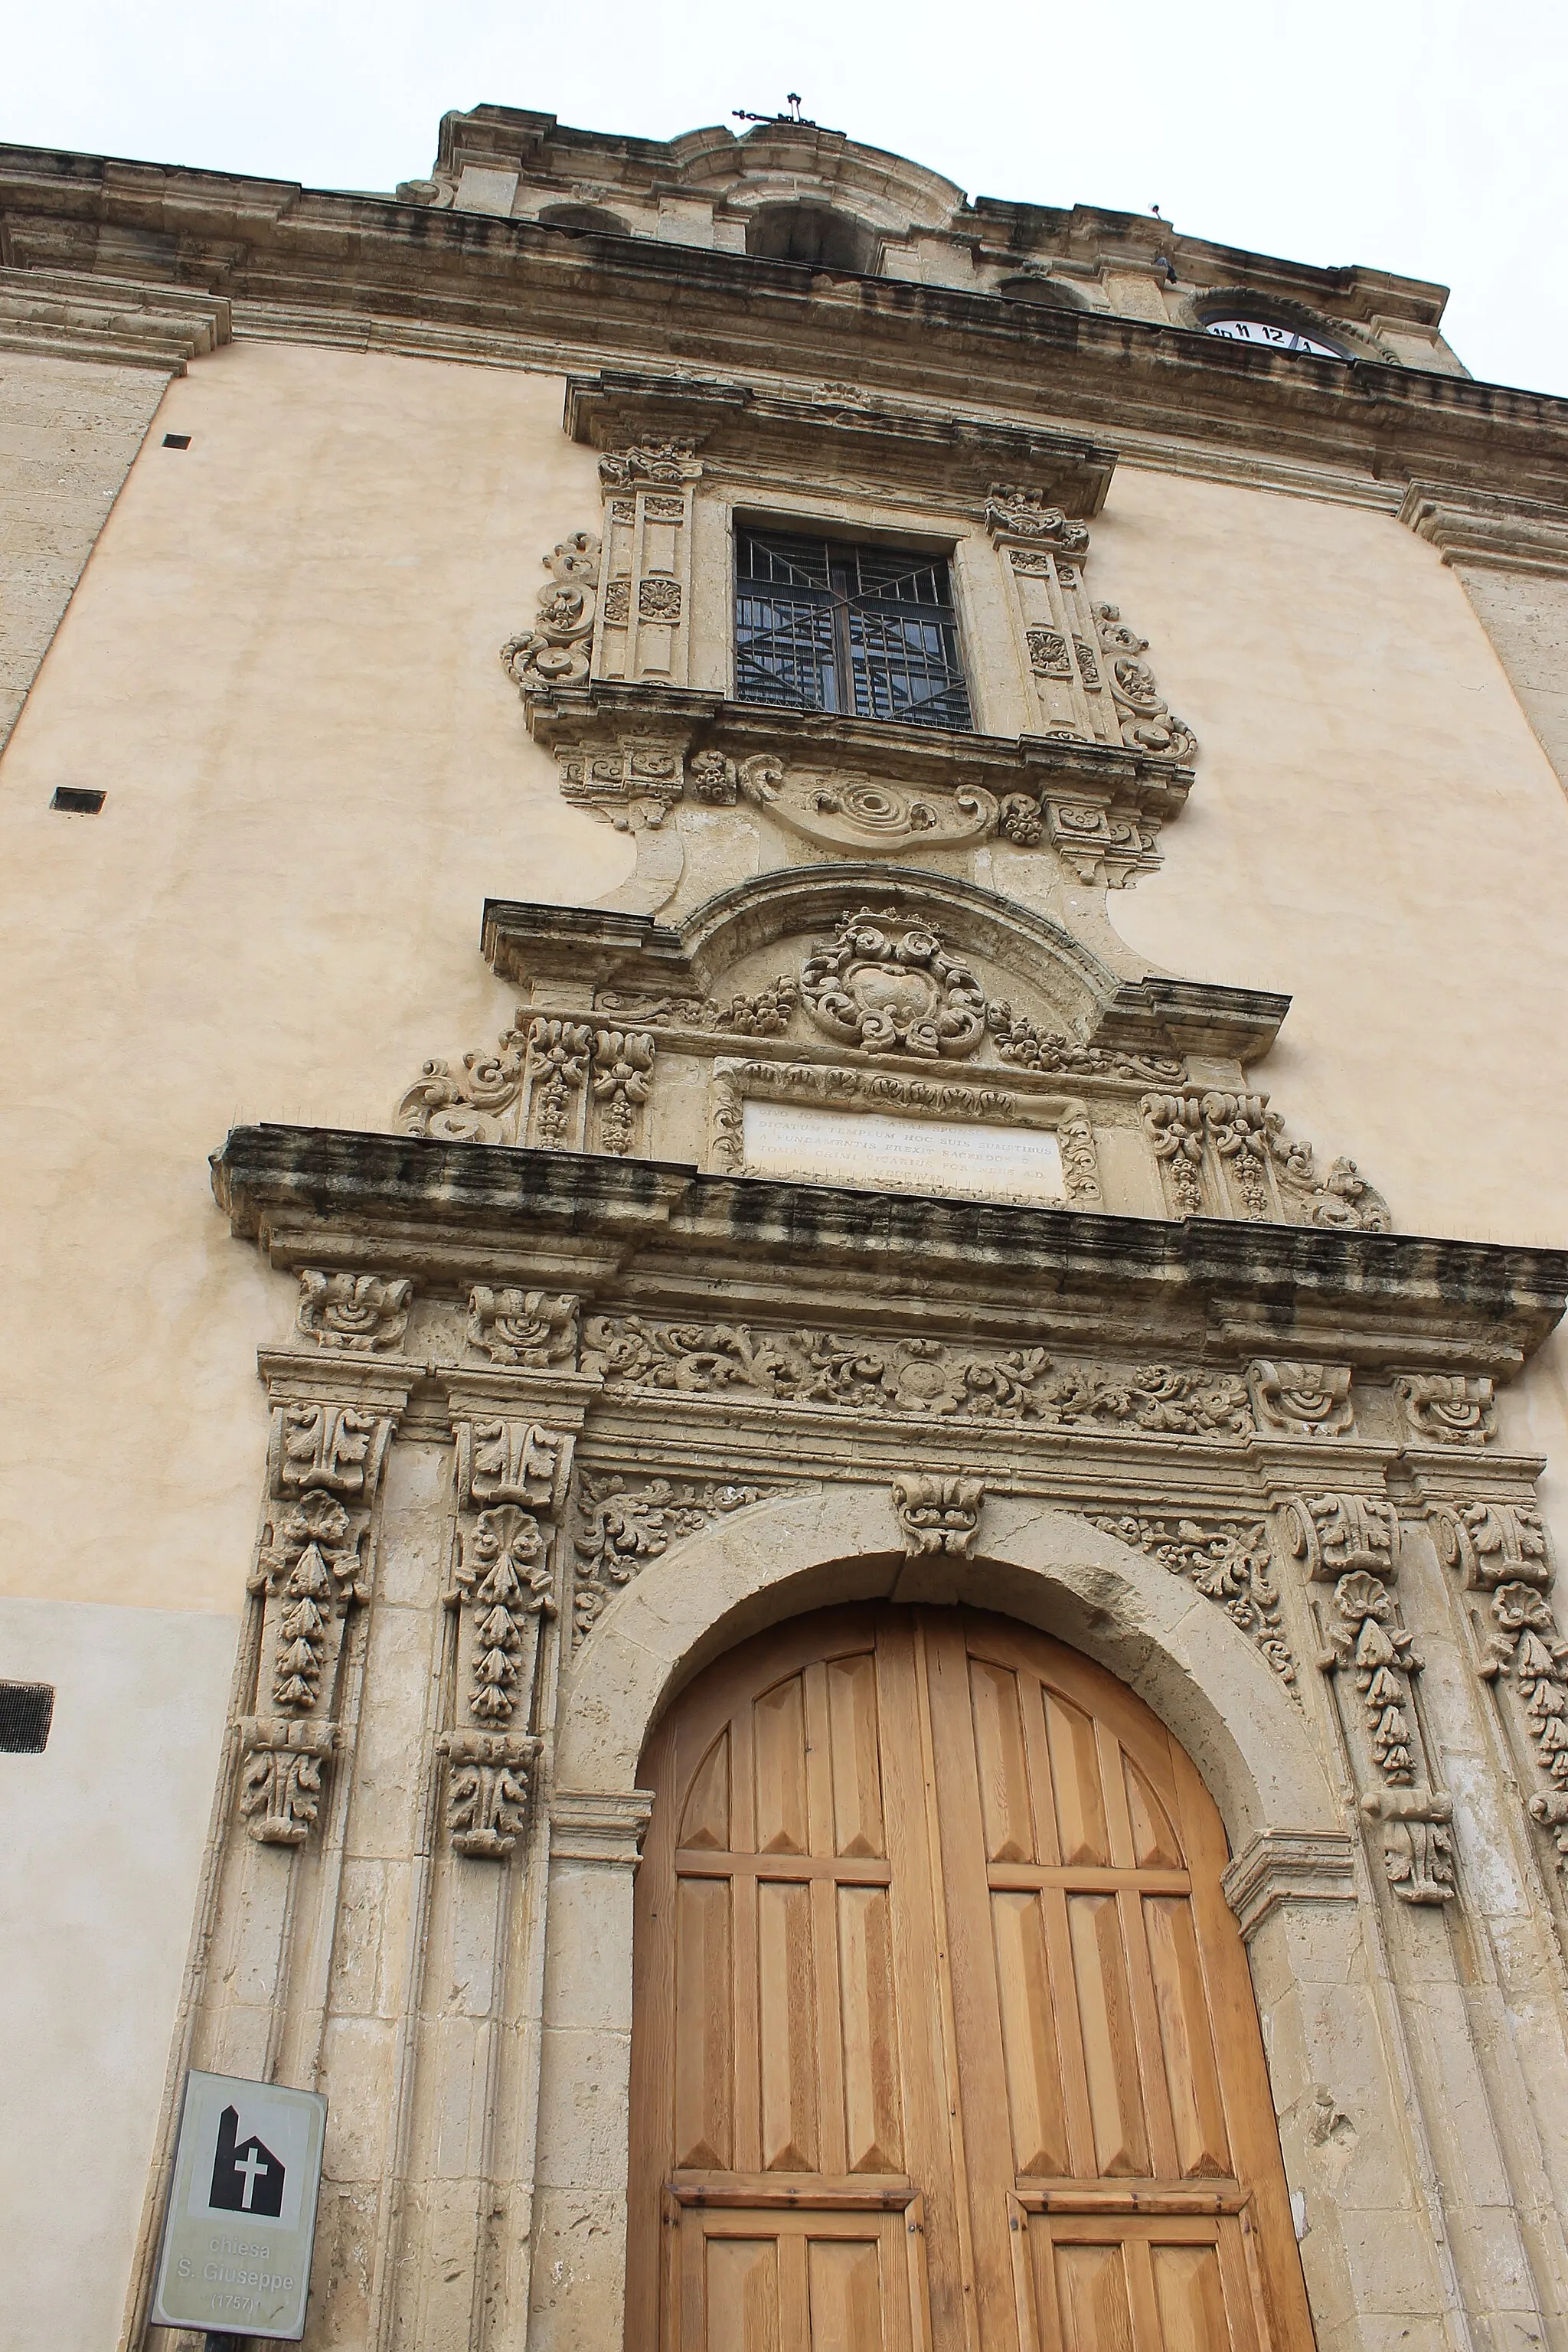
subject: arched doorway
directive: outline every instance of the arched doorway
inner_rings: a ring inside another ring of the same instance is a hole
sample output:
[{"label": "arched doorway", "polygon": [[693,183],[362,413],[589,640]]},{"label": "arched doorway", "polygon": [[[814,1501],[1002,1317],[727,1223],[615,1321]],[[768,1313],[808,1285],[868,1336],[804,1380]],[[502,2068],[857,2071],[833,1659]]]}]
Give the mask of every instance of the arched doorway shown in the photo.
[{"label": "arched doorway", "polygon": [[1220,1818],[1188,1759],[1132,1693],[1082,1656],[1028,1627],[975,1612],[878,1605],[825,1611],[776,1627],[715,1661],[674,1704],[648,1740],[643,1780],[656,1798],[637,1886],[627,2336],[637,2352],[1307,2352],[1312,2342],[1247,1967],[1218,1882],[1227,1853]]}]

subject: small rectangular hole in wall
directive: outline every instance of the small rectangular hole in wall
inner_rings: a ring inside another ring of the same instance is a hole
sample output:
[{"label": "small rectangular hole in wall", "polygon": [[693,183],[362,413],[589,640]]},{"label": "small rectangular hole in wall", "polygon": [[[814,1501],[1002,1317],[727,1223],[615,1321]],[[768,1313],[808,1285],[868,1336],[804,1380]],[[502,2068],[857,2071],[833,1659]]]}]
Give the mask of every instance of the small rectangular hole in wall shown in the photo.
[{"label": "small rectangular hole in wall", "polygon": [[50,1727],[55,1692],[52,1686],[42,1684],[0,1682],[0,1752],[39,1753],[45,1749]]},{"label": "small rectangular hole in wall", "polygon": [[95,814],[100,812],[106,797],[105,790],[91,788],[61,786],[56,788],[49,804],[52,809],[71,813]]},{"label": "small rectangular hole in wall", "polygon": [[187,449],[191,445],[192,436],[188,435],[166,434],[163,437],[163,447],[182,450]]}]

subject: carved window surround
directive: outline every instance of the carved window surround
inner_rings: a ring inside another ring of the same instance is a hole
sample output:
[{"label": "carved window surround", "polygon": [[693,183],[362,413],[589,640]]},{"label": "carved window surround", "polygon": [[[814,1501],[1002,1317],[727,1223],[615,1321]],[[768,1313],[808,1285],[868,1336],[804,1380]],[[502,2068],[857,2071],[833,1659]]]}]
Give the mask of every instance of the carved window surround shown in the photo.
[{"label": "carved window surround", "polygon": [[[1169,711],[1144,657],[1149,648],[1113,605],[1093,601],[1085,575],[1089,517],[1101,507],[1115,457],[1085,441],[876,404],[828,405],[735,384],[611,375],[569,381],[566,430],[600,451],[604,514],[555,548],[533,625],[502,648],[503,665],[522,693],[534,737],[557,753],[565,795],[636,831],[658,827],[676,801],[749,802],[810,843],[877,854],[966,845],[994,835],[1027,850],[1048,843],[1081,883],[1122,884],[1154,866],[1159,823],[1178,811],[1191,783],[1195,739]],[[804,715],[722,703],[710,689],[729,669],[733,606],[729,525],[749,499],[779,519],[834,519],[865,531],[921,530],[932,544],[958,550],[969,678],[982,716],[989,698],[1023,720],[1019,738],[981,738],[983,774],[938,775],[973,754],[975,738],[896,726],[858,728],[835,714],[817,734],[818,758],[794,756]],[[702,709],[661,708],[654,697],[706,682]],[[1055,776],[1005,776],[1006,765],[1040,768],[1038,743],[1063,763]],[[599,692],[573,718],[560,701],[591,681]],[[910,758],[910,734],[934,739],[936,750]],[[713,736],[720,710],[743,747]],[[1012,660],[1002,656],[996,627],[1006,615]]]}]

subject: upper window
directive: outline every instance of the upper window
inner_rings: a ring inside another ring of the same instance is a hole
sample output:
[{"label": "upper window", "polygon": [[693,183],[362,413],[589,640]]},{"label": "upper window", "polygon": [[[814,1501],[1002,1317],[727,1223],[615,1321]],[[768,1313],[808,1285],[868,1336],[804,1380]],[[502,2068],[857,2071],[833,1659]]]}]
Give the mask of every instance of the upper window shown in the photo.
[{"label": "upper window", "polygon": [[742,529],[736,536],[736,696],[743,700],[963,730],[973,727],[946,560],[908,551]]}]

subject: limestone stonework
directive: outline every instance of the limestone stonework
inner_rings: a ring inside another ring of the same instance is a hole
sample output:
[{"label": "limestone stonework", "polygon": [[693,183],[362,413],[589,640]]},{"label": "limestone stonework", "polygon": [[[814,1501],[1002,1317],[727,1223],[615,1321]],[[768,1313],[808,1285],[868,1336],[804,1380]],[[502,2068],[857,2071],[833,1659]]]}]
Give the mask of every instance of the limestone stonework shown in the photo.
[{"label": "limestone stonework", "polygon": [[[58,1685],[48,1749],[4,1760],[17,1812],[19,1960],[0,1996],[19,2082],[0,2147],[17,2340],[161,2344],[148,2311],[186,2067],[321,2089],[330,2110],[308,2345],[514,2352],[698,2341],[678,2284],[626,2308],[634,2075],[656,2033],[633,1922],[651,1740],[716,1660],[839,1603],[1008,1616],[1085,1654],[1154,1715],[1219,1808],[1210,1928],[1245,1942],[1272,2109],[1253,2114],[1294,2227],[1221,2185],[1217,2159],[1020,2179],[1012,2230],[1033,2246],[1089,2211],[1190,2248],[1211,2210],[1300,2276],[1323,2352],[1568,2347],[1568,1636],[1554,1588],[1568,1425],[1562,1371],[1565,934],[1563,403],[1473,383],[1442,341],[1440,288],[1240,254],[1124,215],[997,204],[804,122],[645,142],[490,106],[445,118],[433,172],[384,198],[0,149],[0,429],[22,459],[0,501],[0,561],[21,583],[0,672],[0,817],[21,915],[5,954],[14,1019],[5,1631],[18,1673]],[[738,541],[781,546],[800,667],[737,670]],[[707,2144],[669,2189],[669,2214],[811,2207],[795,2143],[744,2179]],[[977,2352],[1034,2352],[1053,2288],[1025,2271],[963,2338]],[[947,627],[971,724],[931,724],[908,682]],[[920,2180],[817,2182],[823,2212],[915,2211]],[[929,2028],[964,2105],[963,2017],[939,1967]],[[777,1895],[828,1895],[781,1831],[751,1859]],[[1209,324],[1253,314],[1340,357],[1225,340]],[[858,653],[894,595],[901,686]],[[914,2309],[931,2352],[956,2352],[941,2294]],[[104,788],[102,814],[68,825],[53,793]],[[1036,1864],[994,1839],[1002,1901]]]}]

